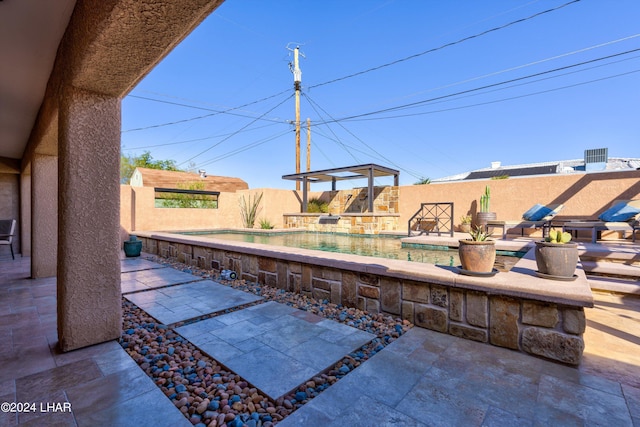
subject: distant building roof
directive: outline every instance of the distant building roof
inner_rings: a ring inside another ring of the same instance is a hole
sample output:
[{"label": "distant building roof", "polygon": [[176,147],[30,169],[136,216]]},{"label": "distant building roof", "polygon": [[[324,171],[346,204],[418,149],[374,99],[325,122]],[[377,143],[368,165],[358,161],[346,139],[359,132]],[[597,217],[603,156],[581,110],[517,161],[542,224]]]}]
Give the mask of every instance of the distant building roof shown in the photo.
[{"label": "distant building roof", "polygon": [[136,168],[130,180],[130,185],[136,187],[148,187],[177,189],[194,182],[201,182],[205,184],[203,190],[209,191],[232,192],[249,188],[247,183],[240,178],[219,176],[208,175],[204,172],[199,174],[188,172],[169,171],[145,168]]},{"label": "distant building roof", "polygon": [[[584,159],[568,160],[507,166],[501,166],[500,162],[493,162],[490,168],[484,168],[440,178],[434,179],[430,182],[443,182],[478,179],[487,179],[505,176],[514,177],[555,174],[564,174],[587,171]],[[620,170],[618,171],[640,169],[640,159],[636,158],[617,158],[609,157],[606,162],[596,169],[590,168],[588,172]]]}]

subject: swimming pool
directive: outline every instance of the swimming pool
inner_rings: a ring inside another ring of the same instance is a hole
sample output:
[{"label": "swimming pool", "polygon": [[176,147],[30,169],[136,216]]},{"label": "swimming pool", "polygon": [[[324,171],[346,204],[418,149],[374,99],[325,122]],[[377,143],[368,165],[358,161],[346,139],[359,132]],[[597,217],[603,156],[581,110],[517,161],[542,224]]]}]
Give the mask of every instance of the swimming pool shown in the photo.
[{"label": "swimming pool", "polygon": [[375,235],[368,235],[364,236],[348,234],[313,232],[246,232],[224,231],[207,231],[205,232],[189,232],[180,234],[197,235],[204,238],[213,238],[240,242],[265,244],[269,245],[291,247],[359,255],[391,259],[420,262],[439,265],[455,266],[459,265],[458,250],[446,247],[436,248],[432,247],[426,248],[413,245],[404,248],[399,236]]}]

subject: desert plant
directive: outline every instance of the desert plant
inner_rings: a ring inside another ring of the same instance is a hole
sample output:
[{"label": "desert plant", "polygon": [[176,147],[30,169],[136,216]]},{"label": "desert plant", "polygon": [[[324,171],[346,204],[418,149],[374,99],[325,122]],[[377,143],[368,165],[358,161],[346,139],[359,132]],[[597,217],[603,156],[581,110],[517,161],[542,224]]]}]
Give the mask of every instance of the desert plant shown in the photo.
[{"label": "desert plant", "polygon": [[253,228],[254,226],[258,211],[259,211],[259,205],[262,199],[263,193],[259,193],[261,194],[254,196],[253,202],[251,199],[251,195],[248,196],[248,202],[243,195],[240,200],[240,204],[241,216],[244,228]]},{"label": "desert plant", "polygon": [[558,230],[549,230],[549,235],[545,239],[546,242],[554,243],[563,244],[570,242],[572,238],[571,234],[567,232],[563,232]]},{"label": "desert plant", "polygon": [[328,213],[329,211],[329,207],[328,203],[318,198],[312,198],[308,201],[307,206],[307,212],[314,213]]},{"label": "desert plant", "polygon": [[273,229],[274,227],[274,225],[270,223],[270,222],[268,219],[264,218],[261,219],[260,220],[260,228],[263,229]]},{"label": "desert plant", "polygon": [[483,212],[489,212],[490,194],[490,190],[488,186],[487,187],[486,185],[484,194],[481,196],[480,201],[480,211]]},{"label": "desert plant", "polygon": [[427,177],[423,177],[418,180],[418,181],[413,184],[416,185],[422,185],[429,184],[431,183],[431,179]]},{"label": "desert plant", "polygon": [[479,226],[477,226],[469,232],[470,236],[471,236],[471,240],[476,241],[486,241],[491,235],[485,227]]},{"label": "desert plant", "polygon": [[469,215],[464,215],[460,217],[460,220],[461,224],[471,224],[472,220],[472,217]]}]

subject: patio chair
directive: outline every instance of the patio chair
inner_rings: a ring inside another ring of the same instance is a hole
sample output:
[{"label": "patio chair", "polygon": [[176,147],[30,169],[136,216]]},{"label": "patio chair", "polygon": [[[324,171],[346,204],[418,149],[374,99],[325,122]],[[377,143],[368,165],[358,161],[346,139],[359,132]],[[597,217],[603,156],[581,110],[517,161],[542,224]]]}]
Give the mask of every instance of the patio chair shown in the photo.
[{"label": "patio chair", "polygon": [[615,201],[611,207],[599,215],[597,221],[568,221],[563,226],[563,231],[570,231],[573,235],[574,231],[577,236],[578,231],[585,230],[591,231],[591,242],[595,244],[598,239],[598,233],[602,231],[613,231],[622,232],[622,239],[626,238],[626,232],[631,231],[633,243],[636,239],[636,232],[640,227],[640,199],[626,201]]},{"label": "patio chair", "polygon": [[502,228],[502,240],[506,239],[508,230],[516,228],[521,228],[521,235],[524,235],[524,228],[543,228],[543,235],[548,232],[552,219],[563,209],[564,205],[562,204],[555,204],[546,206],[540,204],[536,204],[524,213],[521,220],[490,220],[486,223],[487,228]]},{"label": "patio chair", "polygon": [[12,259],[16,260],[15,259],[14,252],[12,246],[13,235],[14,235],[16,224],[16,219],[11,220],[0,220],[0,245],[9,245],[11,251]]}]

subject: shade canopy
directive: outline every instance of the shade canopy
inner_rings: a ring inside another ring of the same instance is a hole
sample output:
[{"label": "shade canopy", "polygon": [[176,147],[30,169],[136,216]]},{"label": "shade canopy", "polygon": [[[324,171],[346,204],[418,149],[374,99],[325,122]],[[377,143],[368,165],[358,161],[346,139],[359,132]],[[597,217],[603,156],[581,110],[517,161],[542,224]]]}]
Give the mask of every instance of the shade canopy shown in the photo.
[{"label": "shade canopy", "polygon": [[332,191],[336,191],[336,182],[342,180],[361,179],[368,178],[368,194],[369,212],[373,213],[373,191],[374,185],[373,181],[375,177],[394,176],[394,186],[399,186],[399,171],[394,169],[374,164],[364,164],[351,166],[299,173],[295,174],[283,175],[283,179],[298,181],[303,183],[303,202],[302,211],[307,212],[307,183],[332,182]]}]

